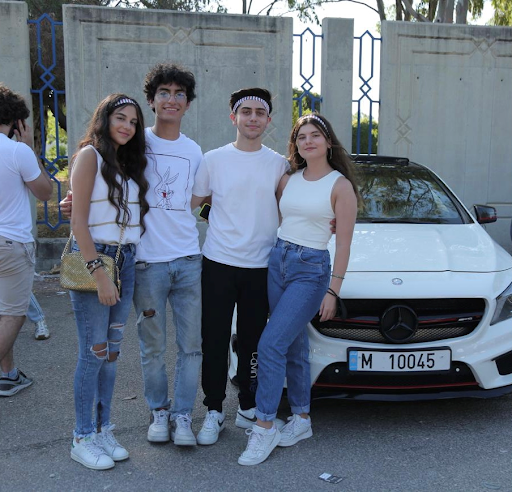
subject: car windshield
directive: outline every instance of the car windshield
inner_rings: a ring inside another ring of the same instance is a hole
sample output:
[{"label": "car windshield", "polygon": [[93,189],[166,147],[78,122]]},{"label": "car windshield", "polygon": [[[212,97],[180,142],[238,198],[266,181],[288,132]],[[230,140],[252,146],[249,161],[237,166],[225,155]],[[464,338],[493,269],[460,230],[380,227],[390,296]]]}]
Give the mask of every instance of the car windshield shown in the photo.
[{"label": "car windshield", "polygon": [[358,213],[358,223],[414,223],[419,224],[430,223],[462,224],[472,222],[468,215],[451,193],[434,174],[424,167],[413,164],[404,165],[398,164],[373,164],[356,163],[358,183],[363,204]]}]

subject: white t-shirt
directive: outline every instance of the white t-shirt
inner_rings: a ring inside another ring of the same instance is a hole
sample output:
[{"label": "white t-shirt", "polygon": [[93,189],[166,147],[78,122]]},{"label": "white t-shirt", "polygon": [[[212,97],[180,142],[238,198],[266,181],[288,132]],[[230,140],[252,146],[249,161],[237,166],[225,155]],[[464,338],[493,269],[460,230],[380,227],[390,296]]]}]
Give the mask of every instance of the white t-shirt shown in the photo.
[{"label": "white t-shirt", "polygon": [[276,237],[277,229],[279,225],[278,210],[275,194],[279,182],[287,168],[287,162],[283,156],[264,146],[259,151],[253,152],[240,151],[232,143],[206,153],[197,174],[192,194],[201,197],[212,195],[212,206],[209,216],[209,225],[203,249],[203,255],[213,261],[232,266],[246,268],[264,268],[268,266],[269,254]]},{"label": "white t-shirt", "polygon": [[[99,152],[91,145],[89,145],[83,148],[90,148],[95,151],[97,162],[97,169],[93,188],[91,198],[88,221],[89,229],[93,242],[103,244],[118,244],[121,237],[121,226],[116,222],[117,210],[108,199],[108,186],[101,172],[101,167],[103,163],[103,159]],[[138,244],[140,240],[140,205],[138,197],[139,189],[137,184],[132,178],[124,183],[124,199],[128,198],[128,208],[130,212],[130,219],[125,228],[122,240],[122,244]],[[121,209],[120,221],[123,221],[123,210]],[[74,188],[73,183],[73,173],[71,177],[72,188]],[[121,179],[118,175],[118,182],[121,183]]]},{"label": "white t-shirt", "polygon": [[198,234],[195,217],[191,212],[190,204],[195,175],[202,158],[202,153],[198,144],[181,133],[176,141],[163,139],[155,135],[150,127],[145,129],[147,148],[146,155],[148,160],[145,176],[149,183],[149,189],[146,196],[150,209],[144,218],[146,229],[137,248],[136,256],[138,261],[145,261],[151,263],[172,261],[178,258],[200,253]]},{"label": "white t-shirt", "polygon": [[0,235],[21,243],[33,242],[32,229],[32,222],[29,195],[30,191],[25,184],[38,178],[41,173],[35,154],[25,143],[17,142],[10,139],[4,134],[0,132]]}]

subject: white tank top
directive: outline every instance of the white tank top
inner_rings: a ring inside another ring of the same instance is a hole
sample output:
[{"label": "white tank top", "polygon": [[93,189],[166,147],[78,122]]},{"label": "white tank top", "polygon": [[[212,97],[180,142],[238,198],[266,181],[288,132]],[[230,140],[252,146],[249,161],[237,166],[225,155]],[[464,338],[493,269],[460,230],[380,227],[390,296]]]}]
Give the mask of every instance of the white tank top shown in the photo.
[{"label": "white tank top", "polygon": [[[108,200],[108,186],[101,173],[101,167],[103,159],[97,150],[92,146],[85,146],[91,148],[95,151],[97,158],[97,171],[91,198],[90,208],[88,221],[90,233],[94,242],[104,244],[118,244],[121,233],[121,227],[115,222],[117,212],[115,208]],[[130,211],[131,218],[125,229],[122,244],[139,244],[141,231],[140,224],[140,205],[138,197],[139,188],[132,178],[127,181],[124,184],[124,196],[128,201],[128,208]],[[123,220],[123,211],[121,210],[120,222]],[[76,183],[73,183],[72,188],[80,185]]]},{"label": "white tank top", "polygon": [[311,181],[304,180],[302,168],[291,176],[283,192],[279,205],[282,218],[281,228],[278,237],[282,239],[296,244],[321,250],[327,249],[327,244],[332,235],[330,228],[330,222],[335,216],[331,202],[332,189],[336,181],[342,174],[334,170],[319,180]]}]

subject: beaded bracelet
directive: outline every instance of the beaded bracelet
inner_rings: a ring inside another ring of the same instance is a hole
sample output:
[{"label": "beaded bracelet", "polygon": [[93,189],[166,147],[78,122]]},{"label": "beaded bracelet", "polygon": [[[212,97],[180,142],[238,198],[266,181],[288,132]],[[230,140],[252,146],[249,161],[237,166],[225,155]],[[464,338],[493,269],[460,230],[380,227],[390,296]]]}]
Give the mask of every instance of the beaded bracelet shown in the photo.
[{"label": "beaded bracelet", "polygon": [[331,276],[337,278],[342,279],[342,280],[346,278],[343,276],[332,273],[331,272]]},{"label": "beaded bracelet", "polygon": [[96,258],[96,259],[89,261],[85,262],[85,265],[86,267],[89,271],[91,273],[99,267],[104,265],[103,260],[100,258]]},{"label": "beaded bracelet", "polygon": [[89,273],[92,275],[94,272],[100,268],[104,268],[104,264],[97,264],[94,268],[90,269],[89,268]]}]

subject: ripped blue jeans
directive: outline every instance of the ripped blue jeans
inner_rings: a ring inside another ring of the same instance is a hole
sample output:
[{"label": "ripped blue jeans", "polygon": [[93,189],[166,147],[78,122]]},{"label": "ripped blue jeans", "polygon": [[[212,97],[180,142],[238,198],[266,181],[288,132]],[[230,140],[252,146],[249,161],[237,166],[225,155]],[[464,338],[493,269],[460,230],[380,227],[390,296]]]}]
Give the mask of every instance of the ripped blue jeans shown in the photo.
[{"label": "ripped blue jeans", "polygon": [[[74,380],[74,393],[76,418],[75,437],[84,437],[92,434],[96,427],[110,425],[111,404],[117,369],[117,361],[124,330],[131,308],[134,288],[135,268],[135,245],[130,244],[122,246],[118,263],[122,288],[122,299],[113,306],[105,306],[99,302],[98,294],[94,292],[86,292],[70,291],[71,298],[77,326],[79,354]],[[94,243],[98,252],[115,257],[117,246]],[[73,250],[78,250],[74,245]]]}]

